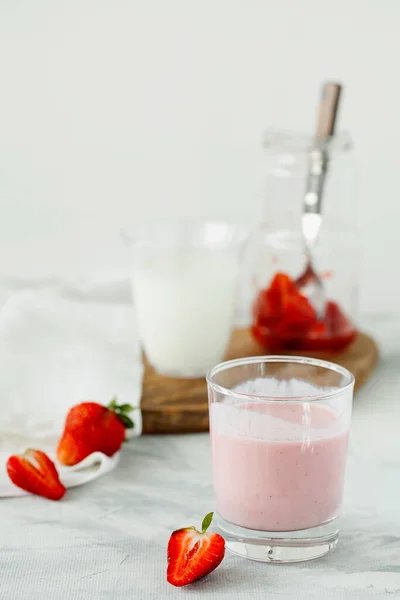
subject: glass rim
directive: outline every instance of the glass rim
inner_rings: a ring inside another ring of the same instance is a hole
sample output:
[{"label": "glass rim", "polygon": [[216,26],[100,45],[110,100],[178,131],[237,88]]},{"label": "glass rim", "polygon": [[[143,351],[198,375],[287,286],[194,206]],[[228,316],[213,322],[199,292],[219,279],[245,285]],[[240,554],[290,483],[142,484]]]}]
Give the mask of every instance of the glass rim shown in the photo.
[{"label": "glass rim", "polygon": [[[254,231],[266,245],[281,250],[298,250],[299,247],[304,248],[304,234],[301,229],[300,221],[298,229],[292,229],[281,227],[274,227],[268,223],[261,223]],[[359,241],[352,231],[341,228],[340,230],[334,229],[324,232],[325,240],[329,240],[329,246],[333,247],[340,246],[341,248],[345,245],[346,247],[350,246],[353,252],[357,251],[359,253],[361,250]],[[320,240],[317,240],[317,246],[321,245]]]},{"label": "glass rim", "polygon": [[185,217],[179,217],[175,218],[171,217],[157,217],[139,221],[131,226],[124,227],[120,230],[120,234],[123,240],[129,244],[141,239],[155,231],[162,229],[165,231],[176,228],[193,229],[209,226],[225,227],[225,229],[235,231],[239,239],[244,241],[249,235],[251,231],[251,227],[239,222],[219,218]]},{"label": "glass rim", "polygon": [[[308,152],[316,146],[315,136],[299,131],[284,129],[280,129],[268,128],[263,135],[263,147],[269,149],[277,148],[298,153]],[[351,150],[353,146],[353,142],[349,131],[343,130],[331,136],[326,136],[319,145],[333,151],[344,151]]]},{"label": "glass rim", "polygon": [[[347,369],[335,363],[321,359],[301,356],[283,355],[266,355],[262,356],[255,356],[236,359],[225,361],[215,366],[207,373],[206,378],[207,384],[215,391],[227,396],[236,398],[240,400],[248,399],[254,401],[265,403],[291,403],[318,402],[339,396],[354,386],[355,379],[353,374]],[[248,394],[234,391],[218,384],[213,380],[214,376],[223,371],[236,367],[257,363],[288,363],[301,364],[323,368],[338,373],[347,379],[346,383],[340,387],[329,391],[309,396],[293,396],[289,397],[283,396],[261,395]]]}]

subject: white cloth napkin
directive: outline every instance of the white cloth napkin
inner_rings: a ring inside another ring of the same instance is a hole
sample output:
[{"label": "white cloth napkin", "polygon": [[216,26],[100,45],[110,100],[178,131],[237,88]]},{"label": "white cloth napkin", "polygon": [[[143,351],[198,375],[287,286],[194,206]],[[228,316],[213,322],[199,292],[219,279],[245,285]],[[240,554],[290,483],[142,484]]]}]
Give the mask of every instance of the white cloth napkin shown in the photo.
[{"label": "white cloth napkin", "polygon": [[[143,370],[140,346],[134,320],[134,312],[126,288],[129,282],[85,282],[79,286],[66,285],[59,282],[22,283],[0,280],[0,453],[10,454],[30,447],[55,450],[69,408],[79,402],[92,400],[107,405],[114,396],[121,403],[140,407],[141,389]],[[140,408],[130,414],[135,426],[129,435],[140,435],[142,426],[141,413]],[[115,466],[116,462],[103,457],[96,468],[96,477]],[[72,473],[69,469],[65,475],[70,482]],[[79,482],[83,481],[83,471],[79,471]],[[4,470],[0,459],[0,472]],[[74,471],[75,482],[78,472]],[[86,479],[90,471],[85,471]]]}]

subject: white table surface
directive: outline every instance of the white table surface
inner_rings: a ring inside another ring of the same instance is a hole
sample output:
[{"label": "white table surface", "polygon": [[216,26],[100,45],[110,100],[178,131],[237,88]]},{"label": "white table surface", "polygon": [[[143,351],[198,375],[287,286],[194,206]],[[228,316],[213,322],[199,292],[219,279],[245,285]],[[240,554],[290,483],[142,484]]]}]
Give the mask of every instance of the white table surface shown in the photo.
[{"label": "white table surface", "polygon": [[355,399],[353,423],[341,537],[337,549],[327,557],[313,562],[286,566],[254,563],[228,555],[218,570],[206,579],[181,590],[169,586],[165,579],[167,541],[171,530],[183,525],[200,524],[201,517],[213,508],[208,435],[143,437],[132,440],[124,449],[121,463],[113,473],[84,487],[71,490],[63,501],[54,503],[35,497],[1,500],[0,555],[0,600],[113,600],[120,599],[161,600],[165,598],[262,599],[326,600],[337,599],[400,598],[400,319],[368,321],[367,327],[382,344],[382,362],[375,376],[359,393]]}]

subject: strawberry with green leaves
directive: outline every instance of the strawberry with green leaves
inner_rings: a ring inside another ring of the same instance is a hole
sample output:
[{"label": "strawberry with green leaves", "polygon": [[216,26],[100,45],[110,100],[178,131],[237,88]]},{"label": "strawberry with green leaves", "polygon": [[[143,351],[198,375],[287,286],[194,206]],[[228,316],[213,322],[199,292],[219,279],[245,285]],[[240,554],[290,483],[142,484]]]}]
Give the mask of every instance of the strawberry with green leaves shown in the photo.
[{"label": "strawberry with green leaves", "polygon": [[212,521],[213,513],[207,514],[202,523],[202,531],[200,532],[192,526],[174,531],[171,536],[168,544],[167,557],[168,561],[167,576],[167,581],[171,584],[178,587],[184,586],[204,577],[209,574],[218,567],[224,557],[225,551],[225,541],[218,533],[206,533]]},{"label": "strawberry with green leaves", "polygon": [[115,397],[107,407],[94,402],[83,402],[71,408],[67,416],[63,433],[57,448],[57,459],[63,464],[69,466],[75,465],[94,452],[101,452],[109,456],[114,455],[121,447],[126,437],[126,428],[134,428],[134,424],[128,415],[134,408],[128,404],[118,405]]}]

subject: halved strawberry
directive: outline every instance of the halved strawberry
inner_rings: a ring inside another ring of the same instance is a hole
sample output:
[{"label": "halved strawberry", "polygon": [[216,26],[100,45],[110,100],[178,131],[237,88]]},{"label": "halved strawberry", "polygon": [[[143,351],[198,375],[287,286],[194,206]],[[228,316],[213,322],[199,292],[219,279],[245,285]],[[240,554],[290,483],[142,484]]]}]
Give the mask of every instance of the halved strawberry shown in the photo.
[{"label": "halved strawberry", "polygon": [[180,587],[191,583],[207,575],[217,568],[223,559],[225,552],[225,541],[218,533],[206,533],[212,521],[213,513],[211,512],[204,517],[202,524],[202,533],[193,527],[184,528],[173,532],[168,543],[167,558],[168,558],[167,581],[174,586]]},{"label": "halved strawberry", "polygon": [[27,449],[23,455],[14,455],[10,456],[7,462],[7,472],[10,478],[15,485],[33,494],[39,495],[52,500],[59,500],[64,496],[66,489],[60,481],[58,473],[54,464],[48,456],[43,451],[32,449]]}]

